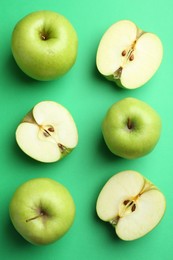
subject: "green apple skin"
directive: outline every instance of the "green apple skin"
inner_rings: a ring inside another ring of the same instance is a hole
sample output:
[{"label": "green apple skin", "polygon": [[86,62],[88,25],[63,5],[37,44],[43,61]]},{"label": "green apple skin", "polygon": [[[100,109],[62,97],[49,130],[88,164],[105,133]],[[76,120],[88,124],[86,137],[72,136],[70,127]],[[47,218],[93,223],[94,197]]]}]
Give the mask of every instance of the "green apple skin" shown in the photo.
[{"label": "green apple skin", "polygon": [[111,76],[105,76],[105,78],[109,81],[113,82],[119,87],[123,89],[128,89],[126,88],[121,84],[121,80],[119,79],[115,79],[114,75],[109,75]]},{"label": "green apple skin", "polygon": [[23,72],[32,78],[43,81],[52,80],[57,78],[65,74],[72,67],[76,60],[78,45],[78,41],[77,34],[74,28],[70,22],[62,15],[52,11],[44,10],[42,11],[37,11],[29,14],[19,21],[16,25],[13,31],[12,36],[12,44],[11,42],[12,52],[15,60],[18,65]]},{"label": "green apple skin", "polygon": [[74,220],[75,214],[75,205],[72,197],[66,187],[52,179],[48,178],[36,178],[28,181],[19,186],[15,192],[11,200],[9,207],[9,212],[11,220],[15,228],[20,234],[25,239],[29,242],[35,245],[46,245],[54,242],[63,236],[69,229],[72,225]]},{"label": "green apple skin", "polygon": [[156,145],[160,137],[161,131],[161,120],[159,115],[154,109],[144,102],[140,100],[133,98],[129,97],[121,100],[112,105],[108,111],[103,121],[102,127],[102,131],[105,142],[111,152],[116,155],[123,158],[129,159],[133,159],[144,156],[152,151]]}]

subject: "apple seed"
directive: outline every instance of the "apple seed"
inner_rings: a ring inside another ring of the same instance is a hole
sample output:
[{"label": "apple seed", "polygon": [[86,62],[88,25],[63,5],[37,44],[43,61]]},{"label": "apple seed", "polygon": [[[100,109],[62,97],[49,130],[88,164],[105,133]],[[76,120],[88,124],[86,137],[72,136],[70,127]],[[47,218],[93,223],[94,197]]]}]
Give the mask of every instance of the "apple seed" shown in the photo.
[{"label": "apple seed", "polygon": [[131,200],[126,200],[122,203],[125,205],[127,205],[130,201]]},{"label": "apple seed", "polygon": [[[50,133],[53,133],[55,131],[54,128],[51,126],[47,130],[46,129],[43,129],[43,133],[45,137],[51,136],[51,134]],[[50,132],[50,133],[49,132]]]},{"label": "apple seed", "polygon": [[132,208],[131,209],[132,213],[133,212],[136,210],[136,204],[133,204]]},{"label": "apple seed", "polygon": [[134,60],[134,54],[131,54],[129,60],[132,61]]},{"label": "apple seed", "polygon": [[43,133],[45,137],[51,136],[50,135],[48,131],[44,129],[44,132]]},{"label": "apple seed", "polygon": [[122,52],[122,56],[125,56],[126,54],[126,50],[123,50]]},{"label": "apple seed", "polygon": [[49,127],[48,130],[50,132],[54,132],[54,128],[53,127]]}]

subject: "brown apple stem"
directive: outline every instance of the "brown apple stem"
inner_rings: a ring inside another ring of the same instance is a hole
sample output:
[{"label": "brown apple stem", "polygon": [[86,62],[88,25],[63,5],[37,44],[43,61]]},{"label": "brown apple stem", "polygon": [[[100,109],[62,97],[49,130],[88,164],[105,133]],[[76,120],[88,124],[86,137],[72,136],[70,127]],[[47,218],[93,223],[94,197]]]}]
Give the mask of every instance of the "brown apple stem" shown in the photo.
[{"label": "brown apple stem", "polygon": [[133,126],[132,122],[130,118],[128,118],[127,125],[127,126],[130,131],[133,127]]},{"label": "brown apple stem", "polygon": [[44,214],[42,211],[40,214],[36,216],[26,220],[26,222],[29,222],[43,216]]}]

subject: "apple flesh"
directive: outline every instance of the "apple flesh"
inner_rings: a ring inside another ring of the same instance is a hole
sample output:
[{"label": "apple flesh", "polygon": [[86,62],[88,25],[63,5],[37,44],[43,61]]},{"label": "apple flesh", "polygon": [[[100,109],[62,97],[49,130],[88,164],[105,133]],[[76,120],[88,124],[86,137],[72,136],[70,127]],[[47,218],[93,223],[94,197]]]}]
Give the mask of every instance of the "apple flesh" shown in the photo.
[{"label": "apple flesh", "polygon": [[11,220],[15,228],[19,233],[24,238],[29,242],[35,245],[44,245],[52,243],[59,239],[69,230],[72,225],[74,221],[75,213],[75,206],[74,201],[70,193],[65,186],[49,178],[36,178],[28,181],[19,186],[13,195],[9,207],[9,212]]},{"label": "apple flesh", "polygon": [[124,171],[117,174],[110,178],[106,184],[105,184],[100,193],[97,200],[96,209],[98,216],[101,220],[108,222],[114,227],[117,235],[120,239],[128,241],[137,239],[147,234],[158,225],[164,214],[166,206],[166,201],[164,196],[162,192],[153,184],[138,172],[128,170],[130,171]]},{"label": "apple flesh", "polygon": [[74,64],[77,56],[78,42],[77,34],[74,28],[67,18],[60,14],[52,11],[43,10],[45,11],[37,11],[29,14],[20,20],[16,25],[13,31],[12,36],[12,52],[15,60],[18,65],[23,72],[32,78],[43,81],[52,80],[57,78],[67,73]]},{"label": "apple flesh", "polygon": [[78,142],[78,133],[76,125],[70,113],[66,108],[59,104],[53,101],[42,101],[34,106],[34,108],[27,114],[19,125],[16,130],[16,139],[17,143],[22,150],[24,152],[28,155],[34,159],[39,161],[48,163],[57,161],[61,159],[70,153],[76,146]]},{"label": "apple flesh", "polygon": [[140,29],[132,22],[128,20],[123,20],[114,24],[106,31],[102,37],[98,47],[96,58],[96,62],[99,72],[103,75],[108,79],[115,82],[118,86],[129,89],[134,89],[140,87],[146,83],[155,73],[159,67],[161,63],[163,54],[163,47],[160,39],[154,33],[145,32]]},{"label": "apple flesh", "polygon": [[105,142],[110,151],[114,154],[120,157],[127,159],[133,159],[141,157],[146,155],[152,151],[158,142],[161,132],[161,120],[159,115],[154,109],[144,102],[135,98],[129,98],[125,98],[113,104],[108,110],[104,118],[102,125],[102,131]]}]

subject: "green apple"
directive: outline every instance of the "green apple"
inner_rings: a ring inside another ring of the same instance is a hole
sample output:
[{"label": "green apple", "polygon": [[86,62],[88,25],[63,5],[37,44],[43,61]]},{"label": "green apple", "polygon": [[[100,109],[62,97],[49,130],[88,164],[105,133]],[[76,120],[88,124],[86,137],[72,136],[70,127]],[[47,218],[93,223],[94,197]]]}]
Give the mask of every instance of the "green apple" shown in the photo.
[{"label": "green apple", "polygon": [[57,161],[63,158],[67,155],[77,146],[78,140],[78,133],[76,125],[72,116],[68,110],[65,107],[58,103],[53,101],[42,101],[35,105],[30,112],[29,111],[22,121],[18,126],[16,130],[16,139],[17,143],[21,149],[25,153],[32,158],[41,162],[49,163]]},{"label": "green apple", "polygon": [[75,206],[73,198],[65,186],[49,178],[36,178],[28,181],[19,186],[13,195],[9,207],[9,212],[11,220],[16,230],[29,242],[36,245],[44,245],[49,244],[54,242],[60,238],[69,230],[72,225],[74,221],[75,213]]},{"label": "green apple", "polygon": [[29,14],[19,21],[16,25],[13,31],[12,38],[12,52],[15,60],[21,70],[29,76],[37,80],[41,80],[45,81],[54,79],[65,74],[72,67],[75,62],[77,54],[78,42],[77,35],[75,30],[71,23],[62,15],[52,11],[37,11]]},{"label": "green apple", "polygon": [[101,39],[99,44],[96,57],[96,61],[97,67],[100,73],[105,76],[109,80],[114,81],[118,86],[129,89],[134,89],[140,87],[146,83],[155,73],[158,69],[161,63],[163,55],[163,47],[161,41],[158,36],[152,33],[146,32],[138,28],[134,22],[127,20],[121,20],[110,26],[104,34]]},{"label": "green apple", "polygon": [[129,159],[137,158],[145,155],[152,151],[156,145],[159,139],[161,131],[161,120],[159,115],[154,109],[144,102],[135,98],[129,98],[125,98],[117,102],[110,107],[103,121],[102,127],[102,131],[104,139],[107,145],[111,152],[118,156]]},{"label": "green apple", "polygon": [[98,215],[100,219],[109,223],[115,228],[116,233],[120,239],[128,241],[137,239],[145,235],[155,228],[158,224],[162,218],[165,212],[166,206],[166,201],[164,196],[162,192],[152,183],[139,173],[135,171],[128,170],[116,174],[109,179],[103,187],[98,197],[96,205],[96,210]]}]

